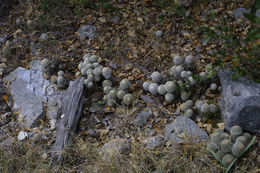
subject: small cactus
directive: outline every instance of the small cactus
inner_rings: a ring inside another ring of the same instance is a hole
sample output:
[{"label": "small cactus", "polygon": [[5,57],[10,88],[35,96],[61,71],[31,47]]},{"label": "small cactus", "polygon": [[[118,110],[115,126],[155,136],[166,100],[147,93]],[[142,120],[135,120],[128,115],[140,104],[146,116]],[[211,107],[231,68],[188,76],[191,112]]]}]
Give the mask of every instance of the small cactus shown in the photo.
[{"label": "small cactus", "polygon": [[205,103],[203,101],[199,100],[198,99],[195,103],[196,108],[199,110],[201,109],[201,106]]},{"label": "small cactus", "polygon": [[109,107],[113,107],[115,104],[116,103],[115,100],[110,98],[110,99],[107,100],[107,104]]},{"label": "small cactus", "polygon": [[189,109],[185,111],[184,115],[188,117],[192,117],[193,113],[192,109]]},{"label": "small cactus", "polygon": [[217,144],[221,143],[221,142],[223,139],[223,137],[221,133],[213,133],[211,136],[211,141]]},{"label": "small cactus", "polygon": [[102,72],[102,69],[100,68],[95,68],[93,71],[94,76],[101,76]]},{"label": "small cactus", "polygon": [[110,98],[115,99],[117,97],[117,93],[116,89],[111,89],[113,90],[110,90],[108,94]]},{"label": "small cactus", "polygon": [[89,59],[91,55],[88,53],[83,56],[83,60],[87,59],[88,57]]},{"label": "small cactus", "polygon": [[169,93],[174,92],[176,90],[176,86],[174,82],[172,81],[167,81],[165,84],[165,90]]},{"label": "small cactus", "polygon": [[91,63],[96,62],[97,62],[98,58],[98,56],[97,55],[94,55],[90,56],[90,62],[93,62]]},{"label": "small cactus", "polygon": [[236,142],[241,142],[245,145],[247,145],[248,140],[247,139],[245,136],[239,136],[236,140]]},{"label": "small cactus", "polygon": [[194,57],[192,55],[188,55],[187,57],[186,55],[185,62],[187,64],[192,64],[194,61]]},{"label": "small cactus", "polygon": [[186,101],[189,97],[188,93],[184,91],[181,93],[181,99],[182,101]]},{"label": "small cactus", "polygon": [[45,68],[49,66],[50,65],[50,61],[49,60],[45,58],[45,60],[44,58],[41,62],[41,65]]},{"label": "small cactus", "polygon": [[182,57],[180,56],[175,56],[173,59],[173,63],[178,66],[179,65],[181,65],[184,61]]},{"label": "small cactus", "polygon": [[161,73],[160,73],[157,71],[156,71],[152,73],[151,76],[153,82],[158,83],[162,80],[162,76]]},{"label": "small cactus", "polygon": [[65,74],[63,71],[59,71],[58,74],[58,76],[63,76],[64,78]]},{"label": "small cactus", "polygon": [[235,156],[239,157],[242,153],[245,148],[245,146],[242,142],[239,141],[235,142],[235,143],[232,148],[232,154]]},{"label": "small cactus", "polygon": [[163,33],[162,32],[161,30],[157,30],[155,34],[157,37],[161,37]]},{"label": "small cactus", "polygon": [[123,90],[118,90],[117,95],[118,100],[119,99],[123,99],[123,98],[126,94],[127,93]]},{"label": "small cactus", "polygon": [[105,86],[103,89],[104,93],[107,94],[113,89],[113,88],[109,86]]},{"label": "small cactus", "polygon": [[165,97],[165,101],[168,103],[172,103],[174,99],[174,95],[171,93],[166,93]]},{"label": "small cactus", "polygon": [[112,77],[112,69],[108,67],[104,67],[102,70],[102,74],[106,80],[107,79],[108,79]]},{"label": "small cactus", "polygon": [[149,88],[149,92],[154,95],[156,95],[158,91],[158,84],[157,83],[153,83],[151,84],[150,84]]},{"label": "small cactus", "polygon": [[181,72],[185,70],[184,69],[181,65],[179,65],[175,67],[175,72],[174,70],[175,77],[180,77]]},{"label": "small cactus", "polygon": [[249,141],[251,139],[251,135],[248,133],[244,133],[243,136],[246,137],[247,140]]},{"label": "small cactus", "polygon": [[189,104],[185,103],[182,103],[180,106],[181,111],[185,112],[189,109],[191,108]]},{"label": "small cactus", "polygon": [[149,87],[151,83],[152,82],[147,82],[147,81],[143,83],[143,88],[145,91],[149,91]]},{"label": "small cactus", "polygon": [[165,85],[161,84],[163,85],[159,85],[158,88],[158,93],[161,95],[165,95],[166,92]]},{"label": "small cactus", "polygon": [[216,91],[217,89],[217,84],[216,83],[212,83],[210,86],[211,91]]},{"label": "small cactus", "polygon": [[209,105],[206,103],[204,103],[201,107],[200,111],[204,113],[209,113],[210,109]]},{"label": "small cactus", "polygon": [[223,152],[227,152],[225,153],[230,152],[231,152],[231,151],[233,144],[229,139],[224,139],[223,141],[222,139],[221,145],[220,143],[222,153]]},{"label": "small cactus", "polygon": [[103,87],[108,86],[112,87],[112,82],[109,80],[104,80],[102,83],[102,87],[105,88]]},{"label": "small cactus", "polygon": [[212,113],[216,113],[217,111],[217,106],[213,104],[210,104],[209,107],[210,112]]},{"label": "small cactus", "polygon": [[223,156],[222,160],[222,164],[226,167],[228,167],[232,162],[235,158],[234,157],[232,154],[227,154]]},{"label": "small cactus", "polygon": [[219,148],[217,144],[213,142],[211,142],[207,145],[207,149],[209,149],[213,151],[214,152],[216,152],[218,149]]},{"label": "small cactus", "polygon": [[128,79],[124,79],[120,81],[120,89],[124,90],[129,88],[131,85],[130,81]]},{"label": "small cactus", "polygon": [[123,98],[123,102],[127,105],[129,106],[130,105],[133,103],[134,97],[130,94],[126,94]]},{"label": "small cactus", "polygon": [[230,129],[230,133],[233,140],[234,140],[239,136],[243,134],[242,128],[240,126],[236,125],[234,127],[233,125]]}]

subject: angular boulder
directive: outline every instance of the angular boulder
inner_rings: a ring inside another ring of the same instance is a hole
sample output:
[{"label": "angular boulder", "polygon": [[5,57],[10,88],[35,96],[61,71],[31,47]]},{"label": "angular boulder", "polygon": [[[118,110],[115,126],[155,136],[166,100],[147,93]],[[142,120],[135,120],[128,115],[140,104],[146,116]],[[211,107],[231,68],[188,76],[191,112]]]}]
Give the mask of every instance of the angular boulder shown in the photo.
[{"label": "angular boulder", "polygon": [[250,80],[245,79],[244,77],[240,77],[235,80],[232,80],[233,73],[227,70],[222,70],[218,72],[222,89],[220,104],[221,113],[224,120],[225,127],[228,131],[233,125],[239,125],[245,130],[255,133],[260,133],[260,85]]},{"label": "angular boulder", "polygon": [[21,67],[19,67],[7,76],[4,79],[10,82],[10,92],[14,101],[13,107],[13,111],[19,111],[19,119],[23,120],[22,122],[25,127],[28,128],[32,127],[38,118],[44,115],[44,103],[47,103],[48,107],[50,108],[48,117],[52,119],[55,118],[58,110],[59,109],[61,94],[54,95],[54,89],[50,82],[43,78],[43,68],[40,61],[31,61],[31,69],[27,70]]},{"label": "angular boulder", "polygon": [[207,133],[203,129],[199,128],[197,124],[192,120],[189,118],[185,116],[177,116],[174,121],[166,126],[164,130],[164,139],[170,143],[173,146],[180,143],[198,143],[203,141],[207,141],[209,138]]}]

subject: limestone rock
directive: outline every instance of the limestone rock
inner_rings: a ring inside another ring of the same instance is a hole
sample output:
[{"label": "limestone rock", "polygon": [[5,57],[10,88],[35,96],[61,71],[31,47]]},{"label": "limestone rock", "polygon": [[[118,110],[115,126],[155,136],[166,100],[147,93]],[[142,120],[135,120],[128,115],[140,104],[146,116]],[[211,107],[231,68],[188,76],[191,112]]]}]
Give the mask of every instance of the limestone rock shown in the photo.
[{"label": "limestone rock", "polygon": [[[49,81],[43,78],[43,68],[40,61],[31,61],[31,69],[27,70],[21,67],[19,67],[7,76],[4,79],[10,82],[10,92],[14,101],[13,107],[13,111],[20,111],[19,119],[23,120],[23,124],[27,129],[33,126],[37,119],[44,115],[44,107],[43,103],[47,103],[48,107],[50,107],[49,112],[49,118],[55,118],[58,110],[61,96],[60,92],[54,96],[54,89],[52,85],[51,85]],[[56,104],[50,103],[54,100],[52,99],[56,99]]]},{"label": "limestone rock", "polygon": [[225,128],[229,130],[233,125],[237,125],[241,126],[243,130],[246,130],[250,132],[256,133],[260,133],[260,84],[255,83],[242,77],[237,78],[236,80],[232,80],[233,73],[226,70],[221,70],[218,75],[219,75],[222,89],[220,104],[221,113],[224,120]]},{"label": "limestone rock", "polygon": [[177,116],[174,121],[166,126],[164,130],[165,133],[164,138],[166,140],[171,143],[172,147],[173,146],[179,143],[197,143],[202,141],[206,141],[209,139],[208,135],[203,129],[199,128],[197,124],[189,118],[184,116]]}]

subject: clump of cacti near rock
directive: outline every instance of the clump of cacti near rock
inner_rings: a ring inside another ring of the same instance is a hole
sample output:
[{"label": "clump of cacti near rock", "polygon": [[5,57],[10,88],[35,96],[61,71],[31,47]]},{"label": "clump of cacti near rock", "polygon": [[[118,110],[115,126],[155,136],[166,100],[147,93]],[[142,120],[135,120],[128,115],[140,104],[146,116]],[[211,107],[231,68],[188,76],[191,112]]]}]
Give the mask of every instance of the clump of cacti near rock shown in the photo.
[{"label": "clump of cacti near rock", "polygon": [[237,125],[236,125],[232,127],[231,128],[229,132],[230,133],[224,132],[224,131],[220,129],[216,129],[211,136],[210,142],[208,143],[207,148],[222,165],[222,166],[226,168],[226,172],[228,172],[236,160],[237,160],[254,144],[256,137],[253,137],[251,140],[251,135],[248,133],[243,133],[243,131],[241,127]]}]

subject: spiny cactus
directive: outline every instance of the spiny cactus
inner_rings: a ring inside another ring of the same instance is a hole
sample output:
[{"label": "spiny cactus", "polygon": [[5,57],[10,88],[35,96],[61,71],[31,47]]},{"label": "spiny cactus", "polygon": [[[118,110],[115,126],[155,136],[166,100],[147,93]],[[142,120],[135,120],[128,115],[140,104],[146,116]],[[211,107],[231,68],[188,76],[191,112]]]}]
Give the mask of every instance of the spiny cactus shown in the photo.
[{"label": "spiny cactus", "polygon": [[187,109],[184,114],[184,115],[188,117],[192,117],[193,115],[193,110],[191,109]]},{"label": "spiny cactus", "polygon": [[226,167],[228,167],[232,162],[235,158],[232,154],[227,154],[223,156],[222,160],[222,164]]},{"label": "spiny cactus", "polygon": [[223,141],[222,139],[221,145],[220,143],[222,153],[223,152],[227,152],[225,153],[230,152],[231,152],[231,151],[233,144],[229,139],[224,139]]},{"label": "spiny cactus", "polygon": [[211,141],[217,144],[221,143],[221,142],[223,139],[223,137],[221,133],[213,133],[211,136]]},{"label": "spiny cactus", "polygon": [[167,81],[165,84],[165,90],[169,93],[171,93],[175,91],[176,90],[176,86],[174,82],[172,81]]},{"label": "spiny cactus", "polygon": [[112,69],[108,67],[104,67],[102,70],[102,74],[106,80],[107,79],[108,79],[112,77]]},{"label": "spiny cactus", "polygon": [[124,90],[129,88],[131,85],[130,81],[128,79],[124,79],[120,81],[120,89]]},{"label": "spiny cactus", "polygon": [[172,103],[174,99],[174,95],[171,93],[166,93],[165,97],[165,101],[168,103]]},{"label": "spiny cactus", "polygon": [[235,143],[232,147],[232,154],[235,156],[239,157],[242,153],[242,152],[245,148],[245,146],[242,142],[238,141],[236,142]]},{"label": "spiny cactus", "polygon": [[160,73],[157,71],[156,71],[152,73],[151,76],[153,82],[158,83],[162,80],[162,76],[161,73]]},{"label": "spiny cactus", "polygon": [[126,94],[127,93],[123,90],[118,90],[117,93],[117,98],[119,99],[123,99],[123,98]]},{"label": "spiny cactus", "polygon": [[161,95],[165,95],[166,92],[165,85],[162,84],[158,86],[158,93]]},{"label": "spiny cactus", "polygon": [[112,82],[109,80],[104,80],[102,83],[102,87],[108,86],[112,87]]},{"label": "spiny cactus", "polygon": [[244,136],[239,136],[236,140],[236,142],[241,142],[245,145],[247,145],[248,141],[246,137]]},{"label": "spiny cactus", "polygon": [[149,82],[147,81],[143,83],[143,88],[145,91],[149,91],[149,87],[152,82]]},{"label": "spiny cactus", "polygon": [[184,61],[184,59],[180,56],[178,55],[173,58],[173,63],[178,66],[179,65],[181,65]]},{"label": "spiny cactus", "polygon": [[151,83],[149,87],[149,92],[154,95],[156,95],[158,91],[158,84],[156,83]]},{"label": "spiny cactus", "polygon": [[127,94],[123,97],[123,101],[126,105],[130,106],[129,105],[133,104],[134,98],[131,94]]},{"label": "spiny cactus", "polygon": [[214,152],[216,152],[219,148],[217,144],[213,142],[211,142],[207,145],[207,149],[209,149],[213,151]]}]

